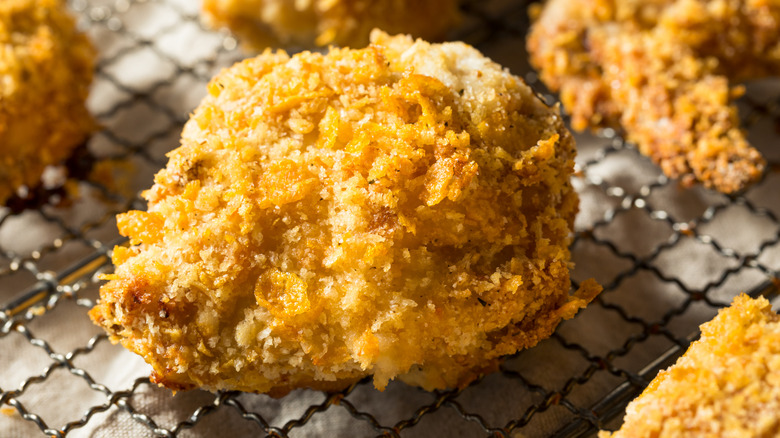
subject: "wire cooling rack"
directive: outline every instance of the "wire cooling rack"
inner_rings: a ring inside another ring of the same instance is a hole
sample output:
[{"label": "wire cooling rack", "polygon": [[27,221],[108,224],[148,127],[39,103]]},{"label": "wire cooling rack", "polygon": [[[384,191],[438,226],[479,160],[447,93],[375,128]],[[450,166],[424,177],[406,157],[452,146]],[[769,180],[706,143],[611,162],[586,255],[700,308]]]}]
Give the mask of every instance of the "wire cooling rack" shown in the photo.
[{"label": "wire cooling rack", "polygon": [[[335,394],[301,390],[277,400],[261,395],[191,391],[174,395],[151,384],[141,360],[108,342],[106,336],[89,322],[86,313],[97,297],[98,273],[109,271],[108,252],[119,240],[113,216],[130,208],[145,208],[136,193],[152,184],[152,175],[166,163],[165,153],[177,146],[180,128],[205,91],[205,84],[214,73],[244,56],[230,34],[206,31],[199,23],[197,2],[189,0],[71,0],[70,5],[101,53],[89,106],[104,127],[65,165],[76,178],[57,190],[39,190],[0,209],[0,361],[0,436],[343,436],[589,436],[600,428],[616,428],[625,404],[642,389],[661,367],[668,366],[696,335],[696,328],[741,291],[766,295],[777,289],[780,263],[780,88],[775,80],[751,84],[740,106],[751,139],[772,162],[763,180],[744,194],[729,197],[699,188],[681,189],[613,132],[578,135],[579,153],[575,186],[581,195],[581,212],[575,224],[573,284],[593,276],[606,287],[602,295],[572,321],[564,322],[550,339],[507,360],[499,372],[484,377],[465,389],[430,393],[395,382],[380,393],[366,380]],[[551,102],[525,61],[524,36],[528,26],[525,1],[472,1],[463,4],[465,18],[455,37],[472,43],[493,59],[523,76]]]}]

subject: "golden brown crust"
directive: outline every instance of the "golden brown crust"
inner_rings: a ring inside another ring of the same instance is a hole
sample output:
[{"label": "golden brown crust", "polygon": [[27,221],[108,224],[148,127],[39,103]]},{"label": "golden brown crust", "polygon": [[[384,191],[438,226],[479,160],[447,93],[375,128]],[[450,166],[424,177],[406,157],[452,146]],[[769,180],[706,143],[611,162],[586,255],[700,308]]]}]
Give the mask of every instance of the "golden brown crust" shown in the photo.
[{"label": "golden brown crust", "polygon": [[119,232],[130,237],[133,247],[114,249],[115,270],[90,316],[123,345],[143,356],[154,368],[156,382],[175,389],[194,387],[280,393],[299,387],[337,389],[371,373],[379,389],[396,377],[428,389],[462,386],[497,366],[500,357],[531,346],[550,335],[561,319],[570,318],[598,292],[598,287],[588,282],[577,295],[569,296],[569,238],[578,200],[569,180],[573,170],[574,142],[556,110],[545,106],[521,80],[511,75],[464,43],[436,45],[376,32],[372,46],[361,50],[333,49],[326,55],[306,52],[293,56],[268,52],[227,69],[210,82],[208,95],[184,128],[181,144],[146,195],[149,212],[132,211],[118,216]]},{"label": "golden brown crust", "polygon": [[603,438],[644,437],[733,437],[737,438],[774,437],[780,434],[780,340],[780,316],[772,312],[770,303],[765,298],[751,299],[744,294],[737,297],[731,307],[721,310],[715,318],[701,326],[702,335],[672,367],[659,373],[642,394],[627,407],[623,427],[613,434],[601,432],[599,436]]},{"label": "golden brown crust", "polygon": [[737,192],[761,178],[765,163],[759,152],[749,145],[741,128],[733,100],[743,92],[741,88],[732,86],[730,82],[775,75],[780,68],[780,2],[773,0],[655,0],[650,2],[639,0],[549,0],[544,8],[535,12],[538,17],[529,36],[528,45],[533,65],[540,70],[542,80],[554,91],[558,91],[576,129],[605,127],[622,128],[629,139],[637,144],[641,152],[660,165],[665,174],[689,184],[696,181],[725,193]]},{"label": "golden brown crust", "polygon": [[309,0],[303,1],[281,0],[204,0],[202,8],[205,21],[213,27],[225,26],[229,28],[251,46],[261,50],[271,45],[280,44],[288,45],[292,44],[328,46],[332,44],[342,46],[363,47],[367,44],[371,30],[377,27],[388,33],[408,33],[427,40],[438,40],[443,38],[447,31],[459,21],[458,0]]},{"label": "golden brown crust", "polygon": [[21,185],[36,186],[45,167],[62,161],[83,141],[96,126],[84,105],[92,78],[95,52],[86,36],[76,30],[75,22],[68,14],[62,0],[2,0],[0,4],[0,203],[5,202]]}]

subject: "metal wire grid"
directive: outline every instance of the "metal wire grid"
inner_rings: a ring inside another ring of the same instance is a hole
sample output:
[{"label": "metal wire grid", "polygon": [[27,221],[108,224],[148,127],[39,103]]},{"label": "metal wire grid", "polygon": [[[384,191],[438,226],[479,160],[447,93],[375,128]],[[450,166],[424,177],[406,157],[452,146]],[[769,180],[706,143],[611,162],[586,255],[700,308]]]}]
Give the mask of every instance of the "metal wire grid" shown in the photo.
[{"label": "metal wire grid", "polygon": [[[99,283],[96,275],[110,269],[107,255],[117,240],[113,216],[130,208],[144,208],[135,191],[150,186],[152,174],[166,163],[163,154],[176,146],[180,128],[213,73],[243,56],[231,36],[206,32],[198,22],[197,5],[187,0],[72,0],[71,5],[102,52],[90,105],[105,128],[90,141],[84,161],[94,170],[111,171],[117,184],[93,175],[78,181],[78,196],[62,207],[59,192],[40,203],[0,209],[0,303],[6,303],[0,316],[0,359],[10,361],[16,348],[38,359],[1,365],[0,380],[0,420],[30,426],[12,429],[61,437],[90,430],[90,436],[112,436],[119,424],[133,423],[137,435],[172,436],[208,436],[212,430],[232,431],[232,435],[312,436],[329,429],[355,436],[429,436],[442,431],[454,436],[582,436],[611,425],[628,400],[695,338],[695,326],[709,318],[742,288],[758,295],[776,287],[780,273],[780,162],[775,154],[763,182],[744,194],[728,197],[700,189],[682,190],[612,132],[578,136],[580,156],[575,184],[583,199],[572,254],[578,266],[573,272],[573,283],[595,275],[606,291],[574,320],[564,323],[552,338],[507,360],[499,372],[485,377],[464,389],[429,393],[394,382],[385,393],[376,392],[367,379],[335,394],[299,390],[280,400],[233,392],[211,394],[195,391],[175,396],[150,384],[147,377],[127,376],[117,384],[104,359],[119,351],[94,327],[88,336],[60,346],[59,336],[65,327],[87,324],[85,311],[93,305]],[[527,24],[525,1],[495,0],[463,4],[466,19],[458,35],[525,78],[544,92],[525,63],[521,48]],[[760,90],[743,101],[742,116],[763,151],[780,137],[780,92]],[[73,400],[72,386],[85,384],[93,395],[88,401]],[[76,405],[69,415],[51,413],[69,403]],[[179,416],[163,415],[156,405],[178,410]],[[169,42],[183,40],[190,43],[180,48]]]}]

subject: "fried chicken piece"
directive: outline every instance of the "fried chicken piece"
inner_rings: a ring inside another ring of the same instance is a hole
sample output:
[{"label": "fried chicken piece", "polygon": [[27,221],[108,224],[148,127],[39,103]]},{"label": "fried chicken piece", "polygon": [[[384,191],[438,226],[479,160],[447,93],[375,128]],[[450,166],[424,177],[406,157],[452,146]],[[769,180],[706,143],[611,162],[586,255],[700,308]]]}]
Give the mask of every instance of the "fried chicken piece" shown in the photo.
[{"label": "fried chicken piece", "polygon": [[213,27],[227,26],[252,47],[259,49],[278,44],[310,46],[314,44],[321,46],[333,45],[363,47],[368,43],[369,34],[374,27],[390,33],[409,33],[427,40],[438,40],[443,38],[447,31],[459,21],[458,0],[238,0],[204,0],[202,7],[205,22]]},{"label": "fried chicken piece", "polygon": [[733,83],[777,74],[780,69],[780,2],[776,0],[549,0],[543,8],[531,11],[538,17],[529,35],[528,46],[532,62],[550,89],[559,92],[565,107],[572,114],[572,125],[577,130],[603,127],[622,128],[630,141],[635,142],[642,153],[652,158],[670,178],[680,178],[687,186],[696,181],[725,193],[740,191],[760,178],[765,167],[764,158],[746,141],[733,100],[744,92]]},{"label": "fried chicken piece", "polygon": [[601,432],[599,438],[644,437],[775,437],[780,433],[780,316],[772,312],[770,303],[764,298],[752,299],[743,294],[737,297],[729,308],[722,309],[715,318],[701,326],[702,335],[669,370],[661,371],[640,396],[627,406],[623,427],[615,433]]},{"label": "fried chicken piece", "polygon": [[63,161],[80,144],[96,126],[84,105],[92,79],[95,51],[85,35],[77,31],[73,18],[67,12],[62,0],[1,0],[0,5],[0,104],[0,204],[4,203],[20,186],[37,186],[45,167]]},{"label": "fried chicken piece", "polygon": [[561,319],[570,318],[600,290],[591,281],[570,296],[568,243],[578,200],[570,182],[576,147],[556,108],[546,107],[523,82],[463,43],[433,44],[375,31],[372,45],[362,50],[332,49],[327,55],[305,52],[294,56],[270,51],[225,70],[210,82],[209,93],[183,129],[182,141],[145,195],[149,212],[133,211],[118,216],[119,232],[130,237],[133,247],[114,249],[115,269],[90,316],[127,348],[143,356],[154,368],[153,381],[170,388],[232,389],[281,395],[295,388],[338,389],[372,373],[379,390],[395,377],[430,390],[464,385],[498,365],[500,357],[532,346],[550,335]]}]

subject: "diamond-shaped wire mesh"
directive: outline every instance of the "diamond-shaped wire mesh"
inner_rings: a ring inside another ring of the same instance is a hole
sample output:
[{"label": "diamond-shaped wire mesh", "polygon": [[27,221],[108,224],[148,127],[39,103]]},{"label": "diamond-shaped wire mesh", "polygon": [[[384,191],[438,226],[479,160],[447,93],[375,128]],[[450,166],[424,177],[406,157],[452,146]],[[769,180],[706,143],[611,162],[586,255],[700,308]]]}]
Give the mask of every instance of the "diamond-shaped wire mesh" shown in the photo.
[{"label": "diamond-shaped wire mesh", "polygon": [[[136,372],[140,359],[109,343],[105,335],[90,323],[86,313],[97,297],[98,275],[111,269],[106,255],[119,240],[113,216],[128,209],[145,207],[136,194],[151,185],[153,174],[166,163],[165,153],[176,147],[181,126],[204,93],[207,80],[220,69],[245,56],[229,34],[206,31],[199,22],[198,3],[190,0],[72,0],[70,4],[83,28],[99,48],[100,59],[89,105],[103,127],[65,166],[78,178],[64,188],[39,192],[33,200],[16,199],[0,210],[0,343],[0,429],[2,436],[143,436],[306,436],[337,435],[362,436],[582,436],[604,427],[617,427],[623,407],[661,368],[672,362],[696,335],[696,328],[741,291],[760,294],[776,288],[780,274],[780,152],[780,88],[775,80],[751,84],[740,106],[751,139],[771,162],[763,181],[742,195],[729,197],[700,188],[682,189],[613,132],[578,135],[579,155],[575,186],[581,195],[581,212],[575,225],[573,284],[593,276],[606,287],[603,295],[573,320],[564,323],[550,339],[507,360],[499,372],[488,375],[464,389],[429,393],[396,382],[380,393],[366,380],[335,394],[300,389],[281,399],[233,392],[214,394],[194,391],[172,395]],[[535,86],[549,102],[553,102],[527,64],[524,49],[527,0],[469,0],[462,5],[465,19],[453,37],[469,42]]]}]

